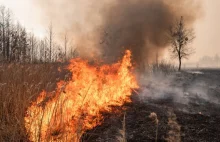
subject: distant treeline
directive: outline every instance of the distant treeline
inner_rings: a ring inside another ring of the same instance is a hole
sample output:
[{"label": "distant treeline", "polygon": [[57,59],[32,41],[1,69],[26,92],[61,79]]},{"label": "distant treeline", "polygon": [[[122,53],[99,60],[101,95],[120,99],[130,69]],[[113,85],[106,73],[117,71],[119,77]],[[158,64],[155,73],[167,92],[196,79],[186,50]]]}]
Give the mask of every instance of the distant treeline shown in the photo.
[{"label": "distant treeline", "polygon": [[220,59],[219,55],[216,54],[216,55],[212,57],[208,56],[205,56],[200,59],[198,63],[200,66],[215,67],[220,67]]},{"label": "distant treeline", "polygon": [[[32,62],[30,63],[39,62],[51,62],[62,61],[66,60],[75,56],[74,48],[70,47],[68,47],[68,42],[67,37],[65,34],[63,45],[60,45],[55,42],[54,39],[53,27],[51,23],[47,29],[44,29],[48,31],[48,36],[43,39],[38,39],[33,33],[27,32],[27,30],[17,22],[13,19],[13,14],[10,10],[5,8],[4,6],[0,6],[0,62]],[[68,51],[69,54],[67,54],[67,49]]]}]

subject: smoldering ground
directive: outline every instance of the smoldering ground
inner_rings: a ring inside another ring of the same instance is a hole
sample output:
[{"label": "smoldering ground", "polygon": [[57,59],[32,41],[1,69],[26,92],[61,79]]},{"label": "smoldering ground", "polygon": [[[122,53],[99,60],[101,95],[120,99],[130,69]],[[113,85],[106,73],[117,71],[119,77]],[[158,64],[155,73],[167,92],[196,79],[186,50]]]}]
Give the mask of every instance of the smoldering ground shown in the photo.
[{"label": "smoldering ground", "polygon": [[170,74],[165,74],[161,72],[155,72],[151,74],[140,77],[139,81],[141,85],[141,90],[139,96],[140,101],[146,102],[157,101],[165,103],[175,104],[176,109],[184,110],[188,113],[198,113],[200,110],[204,113],[212,113],[212,111],[206,106],[210,104],[216,106],[220,106],[220,99],[219,94],[220,90],[218,78],[219,71],[215,70],[207,70],[195,71],[187,70],[182,72],[173,72]]},{"label": "smoldering ground", "polygon": [[55,28],[59,32],[69,31],[69,37],[73,37],[75,46],[83,57],[97,56],[104,61],[109,63],[118,60],[125,49],[130,49],[133,54],[133,61],[139,66],[143,64],[150,63],[155,60],[156,54],[160,57],[163,53],[163,50],[168,46],[166,33],[171,25],[183,15],[187,26],[192,27],[195,21],[200,15],[201,8],[199,0],[125,0],[108,0],[100,1],[78,0],[65,0],[61,1],[57,0],[36,0],[36,5],[43,11],[44,15],[42,19],[44,23],[53,22]]}]

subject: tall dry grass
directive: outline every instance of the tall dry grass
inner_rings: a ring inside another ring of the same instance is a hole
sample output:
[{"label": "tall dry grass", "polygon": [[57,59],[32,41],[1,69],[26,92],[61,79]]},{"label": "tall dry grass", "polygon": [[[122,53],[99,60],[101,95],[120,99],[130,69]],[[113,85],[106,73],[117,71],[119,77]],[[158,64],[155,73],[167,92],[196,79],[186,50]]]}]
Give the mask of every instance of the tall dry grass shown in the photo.
[{"label": "tall dry grass", "polygon": [[119,133],[120,135],[116,137],[118,141],[119,142],[127,142],[126,135],[126,113],[124,113],[124,115],[122,123],[122,129],[119,129]]},{"label": "tall dry grass", "polygon": [[172,64],[169,64],[171,63],[164,61],[159,62],[161,63],[156,64],[152,64],[150,67],[151,72],[154,73],[162,73],[166,75],[167,74],[173,73],[173,72],[177,71],[176,67]]},{"label": "tall dry grass", "polygon": [[152,119],[152,120],[155,124],[156,128],[155,141],[156,142],[157,142],[158,138],[158,129],[159,121],[156,113],[155,112],[151,112],[153,113],[150,113],[149,118]]},{"label": "tall dry grass", "polygon": [[178,123],[177,120],[176,115],[173,110],[174,109],[169,109],[168,114],[168,125],[170,128],[170,129],[167,135],[168,137],[166,138],[167,142],[181,142],[181,127]]},{"label": "tall dry grass", "polygon": [[61,66],[64,67],[65,65],[59,63],[55,64],[0,64],[0,142],[16,142],[27,141],[27,135],[25,130],[24,123],[25,110],[29,106],[30,102],[36,98],[42,90],[50,91],[54,90],[56,86],[56,82],[64,78],[64,77],[67,72],[63,71],[64,72],[59,72],[57,68]]}]

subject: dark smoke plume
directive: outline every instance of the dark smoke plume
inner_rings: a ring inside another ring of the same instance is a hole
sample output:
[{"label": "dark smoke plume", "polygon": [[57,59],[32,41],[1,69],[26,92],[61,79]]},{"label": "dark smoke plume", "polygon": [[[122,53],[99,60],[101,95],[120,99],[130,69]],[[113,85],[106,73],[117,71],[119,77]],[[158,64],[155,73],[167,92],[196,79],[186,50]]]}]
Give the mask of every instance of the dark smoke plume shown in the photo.
[{"label": "dark smoke plume", "polygon": [[[133,61],[139,65],[140,65],[154,61],[157,54],[161,55],[164,49],[168,46],[167,41],[167,31],[172,24],[182,16],[183,16],[187,25],[192,26],[195,21],[200,15],[200,2],[195,0],[107,0],[99,1],[79,0],[66,0],[62,1],[62,4],[53,4],[57,2],[53,0],[47,1],[47,5],[45,8],[45,1],[41,0],[41,6],[53,17],[53,21],[60,23],[59,27],[66,28],[70,31],[72,31],[77,46],[81,48],[78,49],[84,54],[88,53],[88,48],[91,49],[99,55],[107,62],[111,62],[117,60],[121,55],[125,49],[130,49],[133,54]],[[77,21],[77,18],[82,20]]]},{"label": "dark smoke plume", "polygon": [[128,48],[132,50],[134,61],[139,65],[141,65],[143,61],[150,61],[156,57],[156,52],[161,52],[167,45],[167,32],[169,28],[173,23],[175,21],[179,19],[182,15],[188,24],[191,24],[197,18],[196,11],[199,9],[194,5],[192,0],[188,1],[188,0],[150,0],[123,0],[115,2],[112,6],[104,6],[103,13],[102,17],[104,28],[108,32],[104,35],[104,39],[107,43],[101,46],[102,51],[107,54],[108,60],[119,56],[120,53],[124,50],[122,47]]}]

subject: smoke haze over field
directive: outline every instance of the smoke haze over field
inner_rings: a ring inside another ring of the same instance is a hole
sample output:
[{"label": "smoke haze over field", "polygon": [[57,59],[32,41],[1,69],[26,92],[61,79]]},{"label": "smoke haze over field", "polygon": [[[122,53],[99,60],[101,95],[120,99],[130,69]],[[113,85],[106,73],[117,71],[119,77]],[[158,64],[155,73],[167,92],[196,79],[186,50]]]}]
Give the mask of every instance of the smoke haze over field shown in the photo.
[{"label": "smoke haze over field", "polygon": [[217,86],[218,82],[214,80],[214,79],[218,73],[214,71],[213,70],[211,75],[208,75],[207,71],[202,72],[200,71],[186,71],[188,72],[176,73],[178,72],[168,75],[164,74],[160,72],[154,72],[153,74],[149,75],[144,75],[140,77],[139,81],[142,87],[142,91],[139,95],[140,100],[143,101],[148,101],[149,99],[158,100],[165,100],[169,99],[173,102],[175,102],[183,104],[188,104],[193,102],[191,101],[198,101],[198,102],[195,103],[203,102],[207,102],[205,101],[212,103],[220,104],[220,100],[218,96],[220,89],[218,85]]},{"label": "smoke haze over field", "polygon": [[[76,44],[80,43],[82,47],[88,45],[88,48],[92,47],[95,42],[100,42],[100,38],[92,41],[92,38],[95,38],[93,34],[89,34],[89,36],[84,36],[87,42],[82,38],[78,36],[81,34],[88,35],[88,32],[94,29],[94,31],[98,33],[95,27],[99,27],[99,33],[103,30],[101,22],[102,17],[104,14],[101,8],[105,7],[109,7],[118,1],[114,0],[91,1],[87,0],[45,0],[0,0],[0,4],[3,5],[12,10],[16,19],[23,25],[27,28],[27,31],[34,32],[36,36],[42,38],[47,35],[47,28],[52,19],[55,32],[55,38],[60,36],[59,32],[68,31],[69,36],[69,40],[73,40],[73,47],[76,47]],[[195,0],[191,1],[189,0],[183,1],[181,0],[179,1],[163,0],[175,9],[179,11],[179,9],[185,9],[185,12],[189,13],[195,13],[198,15],[199,19],[192,23],[195,29],[196,37],[192,45],[196,49],[196,53],[190,57],[186,62],[184,59],[183,63],[195,63],[204,56],[208,56],[212,57],[216,54],[220,54],[220,43],[218,39],[219,35],[220,35],[219,30],[220,21],[218,17],[220,10],[218,7],[220,4],[220,0],[214,0],[210,1],[206,0]],[[164,53],[163,58],[161,55],[161,58],[168,60],[170,59],[168,54]],[[81,41],[85,41],[83,45]],[[201,6],[203,8],[197,8]],[[63,37],[62,40],[62,45],[63,43]]]},{"label": "smoke haze over field", "polygon": [[65,0],[61,1],[57,0],[47,0],[49,1],[41,0],[36,0],[35,3],[46,15],[42,21],[47,23],[51,21],[54,23],[55,28],[60,32],[68,31],[71,37],[74,37],[75,43],[82,55],[89,56],[100,55],[104,61],[111,62],[117,60],[121,55],[125,48],[131,49],[133,53],[133,59],[139,66],[144,61],[150,62],[155,61],[156,53],[160,52],[162,55],[163,49],[167,47],[166,33],[171,25],[182,16],[184,17],[186,24],[190,27],[200,15],[200,4],[194,0],[144,0],[128,0],[124,1],[110,0],[99,1],[79,0]]}]

